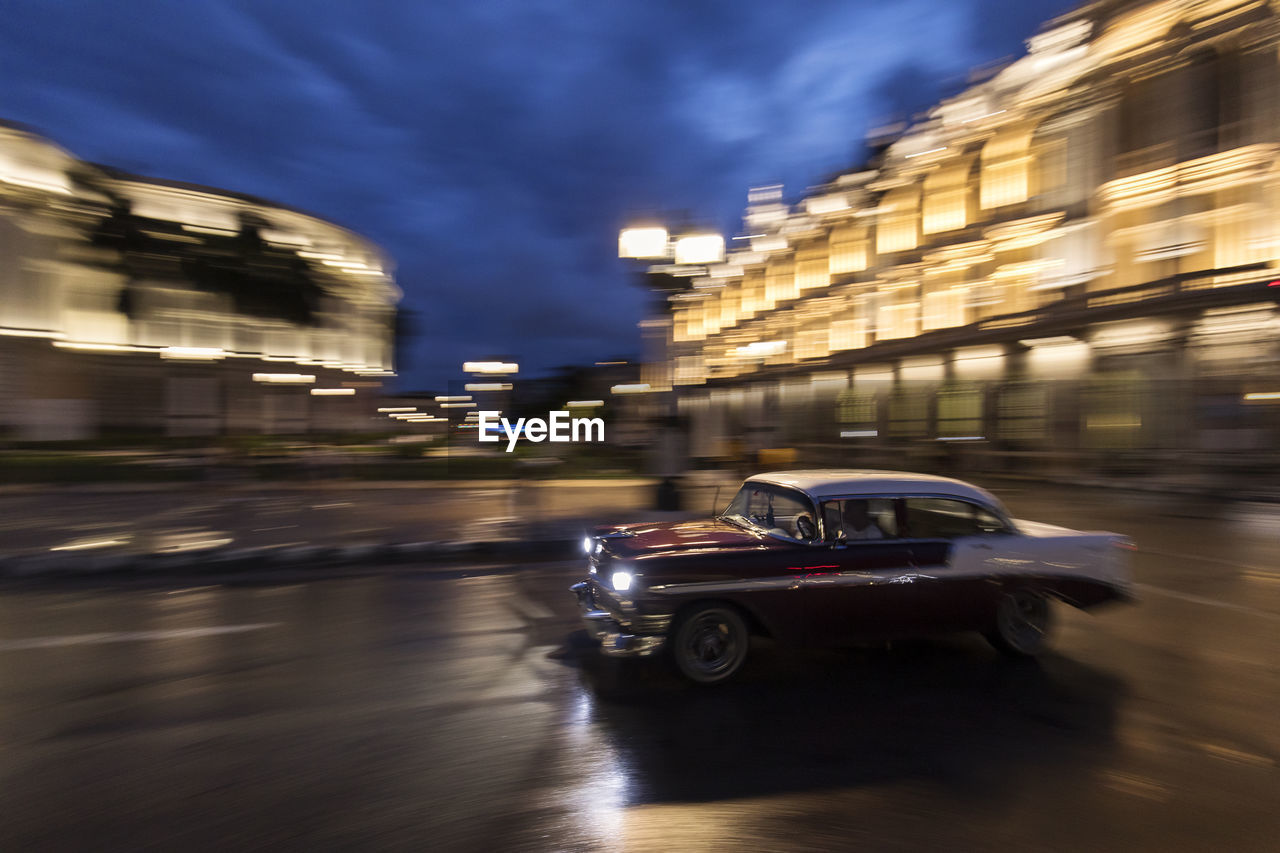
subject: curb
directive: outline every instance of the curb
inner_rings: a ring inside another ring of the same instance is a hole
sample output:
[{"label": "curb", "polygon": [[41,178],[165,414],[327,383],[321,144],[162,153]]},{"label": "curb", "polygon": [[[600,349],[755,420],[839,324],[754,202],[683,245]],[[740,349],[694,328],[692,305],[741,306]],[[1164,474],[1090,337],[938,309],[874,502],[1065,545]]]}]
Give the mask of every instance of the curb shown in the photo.
[{"label": "curb", "polygon": [[337,547],[313,546],[230,548],[183,554],[102,554],[83,557],[47,554],[0,557],[0,578],[39,578],[184,575],[246,573],[267,569],[327,569],[354,565],[379,566],[426,562],[455,562],[461,558],[478,557],[524,562],[549,559],[565,559],[580,554],[580,537],[529,540],[431,541],[392,543],[360,543]]}]

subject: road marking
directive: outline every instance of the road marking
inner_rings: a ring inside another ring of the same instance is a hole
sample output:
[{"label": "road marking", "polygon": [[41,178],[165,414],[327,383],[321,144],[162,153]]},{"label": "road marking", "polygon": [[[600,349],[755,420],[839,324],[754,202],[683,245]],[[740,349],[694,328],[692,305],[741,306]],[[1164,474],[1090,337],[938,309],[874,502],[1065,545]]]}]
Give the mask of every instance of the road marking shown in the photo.
[{"label": "road marking", "polygon": [[158,630],[126,632],[109,632],[0,640],[0,652],[34,649],[127,642],[185,639],[250,632],[275,627],[281,624],[273,622]]},{"label": "road marking", "polygon": [[1134,584],[1135,588],[1145,593],[1151,593],[1189,602],[1241,612],[1280,622],[1280,614],[1269,612],[1246,606],[1191,594],[1177,592],[1145,584]]}]

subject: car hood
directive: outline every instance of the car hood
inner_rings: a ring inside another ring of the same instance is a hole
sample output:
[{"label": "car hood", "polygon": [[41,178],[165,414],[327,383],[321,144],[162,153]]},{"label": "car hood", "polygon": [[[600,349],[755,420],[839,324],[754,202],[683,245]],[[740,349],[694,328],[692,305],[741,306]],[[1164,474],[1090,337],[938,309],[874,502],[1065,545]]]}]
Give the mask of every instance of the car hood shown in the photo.
[{"label": "car hood", "polygon": [[730,550],[781,547],[783,543],[763,533],[750,531],[726,521],[710,519],[694,521],[627,524],[597,528],[594,535],[605,538],[605,551],[619,558],[631,558],[667,553],[706,550]]}]

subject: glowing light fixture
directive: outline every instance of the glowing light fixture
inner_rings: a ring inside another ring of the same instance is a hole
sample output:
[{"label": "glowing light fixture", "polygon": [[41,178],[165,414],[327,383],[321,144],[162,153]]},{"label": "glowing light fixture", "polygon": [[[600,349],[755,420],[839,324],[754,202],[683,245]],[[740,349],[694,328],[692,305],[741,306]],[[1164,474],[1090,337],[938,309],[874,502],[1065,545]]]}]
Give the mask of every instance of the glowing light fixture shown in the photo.
[{"label": "glowing light fixture", "polygon": [[463,371],[467,373],[490,374],[512,374],[517,373],[519,368],[517,363],[513,363],[490,361],[492,362],[464,362]]},{"label": "glowing light fixture", "polygon": [[56,347],[66,349],[91,352],[150,352],[155,350],[150,348],[127,345],[56,340],[51,343]]},{"label": "glowing light fixture", "polygon": [[679,238],[675,244],[675,263],[680,264],[697,264],[718,263],[724,260],[725,244],[723,236],[718,234],[698,234]]},{"label": "glowing light fixture", "polygon": [[636,227],[622,230],[619,235],[619,258],[645,259],[664,258],[668,256],[668,233],[664,227]]},{"label": "glowing light fixture", "polygon": [[5,327],[0,327],[0,336],[23,337],[53,339],[58,339],[66,336],[62,333],[49,330],[45,330]]},{"label": "glowing light fixture", "polygon": [[255,373],[251,375],[254,382],[269,384],[309,384],[314,383],[316,379],[315,375],[292,373]]},{"label": "glowing light fixture", "polygon": [[227,356],[227,352],[221,348],[203,347],[171,346],[160,349],[161,358],[175,360],[221,360]]}]

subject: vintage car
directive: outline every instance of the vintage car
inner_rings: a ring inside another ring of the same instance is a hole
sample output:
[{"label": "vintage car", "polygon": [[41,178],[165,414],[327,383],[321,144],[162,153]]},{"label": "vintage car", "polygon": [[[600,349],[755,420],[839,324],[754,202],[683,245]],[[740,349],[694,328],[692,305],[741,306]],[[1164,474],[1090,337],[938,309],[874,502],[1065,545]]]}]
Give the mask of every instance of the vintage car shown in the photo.
[{"label": "vintage car", "polygon": [[1128,539],[1114,533],[1080,532],[1052,525],[1012,519],[994,495],[961,481],[928,475],[879,471],[813,470],[763,474],[748,478],[723,513],[706,521],[627,524],[598,528],[583,542],[589,563],[587,579],[573,586],[586,625],[609,656],[645,656],[665,649],[682,673],[696,682],[725,681],[743,666],[751,635],[765,635],[785,644],[834,645],[937,632],[981,631],[998,650],[1016,656],[1033,656],[1043,649],[1051,624],[1051,604],[1055,599],[1085,610],[1108,601],[1131,600]]}]

